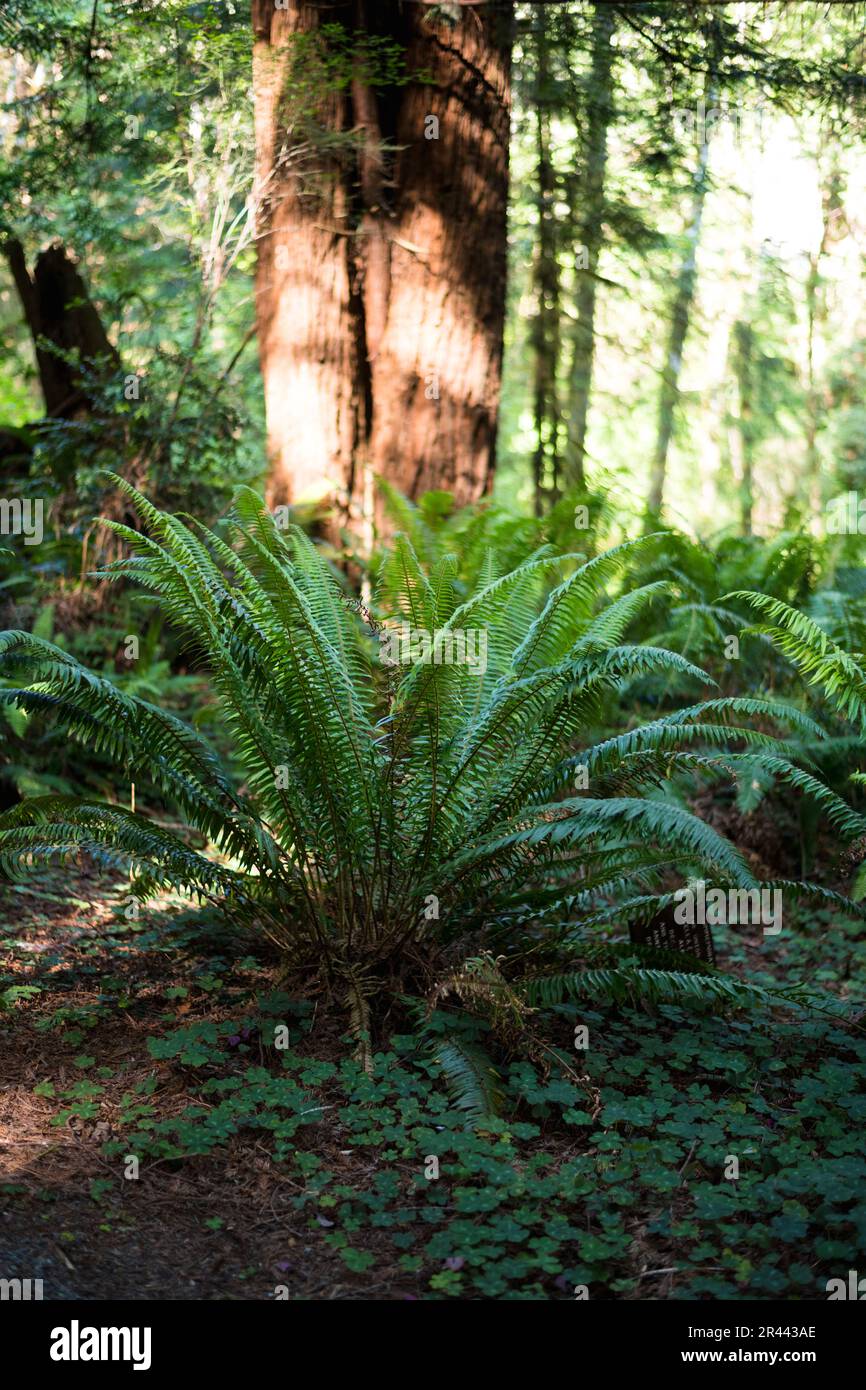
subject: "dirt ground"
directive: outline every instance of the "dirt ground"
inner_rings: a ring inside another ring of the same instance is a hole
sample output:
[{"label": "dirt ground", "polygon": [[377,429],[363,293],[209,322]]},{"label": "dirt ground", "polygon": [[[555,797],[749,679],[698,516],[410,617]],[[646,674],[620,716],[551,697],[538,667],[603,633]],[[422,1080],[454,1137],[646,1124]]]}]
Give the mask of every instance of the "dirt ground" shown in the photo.
[{"label": "dirt ground", "polygon": [[[146,1037],[165,1010],[162,990],[176,978],[177,964],[159,951],[141,952],[133,944],[121,960],[98,949],[99,933],[111,919],[97,880],[83,875],[70,886],[79,906],[69,906],[70,883],[55,874],[39,897],[6,887],[0,891],[0,936],[13,935],[17,949],[2,954],[3,975],[44,986],[45,993],[0,1015],[0,1277],[43,1279],[45,1299],[258,1300],[272,1298],[281,1285],[292,1299],[406,1298],[412,1293],[377,1267],[375,1277],[349,1272],[334,1251],[292,1222],[302,1220],[289,1204],[299,1188],[258,1143],[234,1138],[218,1158],[198,1158],[188,1165],[149,1160],[137,1181],[114,1183],[110,1203],[93,1201],[91,1183],[116,1177],[116,1161],[106,1160],[101,1147],[112,1135],[112,1105],[137,1081],[168,1065],[157,1062],[146,1052]],[[86,1042],[70,1046],[37,1025],[59,1007],[79,1010],[95,1003],[109,969],[113,985],[118,977],[138,986],[133,1009],[116,1008],[87,1033]],[[73,1058],[84,1047],[111,1076],[99,1078],[106,1090],[97,1123],[72,1118],[59,1128],[50,1124],[62,1102],[32,1094],[39,1083],[51,1082],[58,1093],[81,1077]],[[192,1098],[179,1086],[169,1102],[182,1109]],[[205,1227],[212,1217],[223,1220],[219,1230]],[[354,1176],[362,1184],[368,1175],[359,1170]],[[152,987],[152,1009],[148,1010],[148,987]]]}]

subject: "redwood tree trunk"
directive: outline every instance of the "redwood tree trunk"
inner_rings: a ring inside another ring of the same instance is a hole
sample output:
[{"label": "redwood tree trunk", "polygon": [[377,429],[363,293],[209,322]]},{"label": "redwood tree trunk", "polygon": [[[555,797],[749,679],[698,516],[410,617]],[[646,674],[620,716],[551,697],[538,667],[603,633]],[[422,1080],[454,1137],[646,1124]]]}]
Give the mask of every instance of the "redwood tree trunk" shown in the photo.
[{"label": "redwood tree trunk", "polygon": [[[369,493],[370,474],[378,474],[412,498],[431,487],[452,490],[459,504],[475,499],[489,487],[494,462],[505,300],[507,175],[510,98],[510,0],[432,8],[415,0],[287,1],[287,10],[276,10],[270,0],[253,0],[259,225],[258,321],[268,420],[272,502],[324,496],[358,508]],[[293,122],[293,65],[303,61],[297,39],[326,23],[362,35],[351,80],[323,85],[312,127]],[[365,35],[391,41],[402,56],[399,82],[378,80],[362,48]]]},{"label": "redwood tree trunk", "polygon": [[[289,9],[277,9],[271,0],[253,0],[256,163],[256,196],[258,207],[257,328],[265,397],[270,472],[269,502],[310,501],[341,494],[350,483],[354,456],[362,426],[357,389],[359,366],[349,211],[349,180],[339,153],[330,153],[324,139],[312,148],[304,126],[291,111],[291,84],[294,36],[312,34],[325,18],[350,22],[351,5],[333,6],[325,17],[319,4],[290,2]],[[324,136],[343,133],[352,122],[346,94],[339,90],[323,93],[314,117]]]}]

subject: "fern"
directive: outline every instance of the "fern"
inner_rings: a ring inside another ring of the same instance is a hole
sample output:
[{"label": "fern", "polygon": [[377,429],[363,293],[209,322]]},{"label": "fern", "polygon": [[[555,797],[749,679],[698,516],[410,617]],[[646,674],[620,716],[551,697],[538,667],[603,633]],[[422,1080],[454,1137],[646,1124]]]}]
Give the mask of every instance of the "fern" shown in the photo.
[{"label": "fern", "polygon": [[[72,742],[103,752],[129,780],[149,780],[187,830],[165,826],[158,807],[128,811],[110,802],[52,794],[26,801],[0,816],[0,867],[19,874],[38,860],[72,861],[84,854],[131,871],[133,891],[145,898],[171,888],[216,903],[236,922],[260,930],[346,1007],[359,1040],[369,1038],[379,1006],[411,980],[435,980],[443,948],[460,941],[480,960],[489,942],[561,932],[662,901],[670,874],[750,889],[756,881],[738,849],[675,798],[656,795],[675,775],[721,775],[747,755],[823,809],[843,838],[862,834],[863,821],[782,746],[790,733],[817,742],[823,731],[801,711],[764,697],[695,699],[695,688],[711,683],[702,669],[677,651],[629,637],[669,589],[659,576],[623,591],[623,575],[646,562],[664,538],[643,537],[591,558],[527,546],[526,528],[509,527],[493,507],[451,519],[444,507],[399,509],[408,529],[381,560],[372,611],[356,603],[321,551],[297,527],[283,533],[253,491],[239,488],[225,535],[160,511],[119,478],[142,519],[144,532],[109,524],[130,552],[104,575],[141,584],[182,634],[217,697],[227,761],[195,727],[86,667],[43,638],[19,631],[0,633],[1,704],[56,724]],[[487,670],[474,672],[466,662],[384,666],[379,658],[379,634],[396,623],[449,636],[472,628],[487,634]],[[616,720],[624,688],[660,675],[677,691],[682,708],[623,731],[597,732]],[[520,562],[506,565],[490,543],[502,529],[507,556],[520,539]],[[576,763],[589,769],[589,789],[573,794]],[[818,642],[808,622],[789,630],[799,643]],[[615,992],[626,977],[597,975],[596,985]]]},{"label": "fern", "polygon": [[525,990],[528,1003],[550,1005],[567,999],[588,998],[598,1002],[654,1006],[665,1003],[675,1003],[713,1008],[741,1008],[755,1005],[785,1007],[809,1001],[806,986],[773,989],[714,972],[710,974],[693,971],[654,969],[637,966],[622,965],[618,967],[593,968],[541,977],[526,982]]},{"label": "fern", "polygon": [[809,683],[819,685],[840,714],[860,727],[861,731],[866,729],[866,666],[860,654],[848,654],[826,633],[812,617],[796,610],[781,600],[751,591],[745,591],[729,596],[742,599],[767,618],[767,622],[756,624],[745,630],[763,635],[804,675]]},{"label": "fern", "polygon": [[477,1125],[499,1113],[503,1098],[502,1083],[493,1064],[480,1047],[452,1033],[437,1040],[432,1050],[433,1058],[441,1070],[455,1107],[465,1113],[470,1121]]}]

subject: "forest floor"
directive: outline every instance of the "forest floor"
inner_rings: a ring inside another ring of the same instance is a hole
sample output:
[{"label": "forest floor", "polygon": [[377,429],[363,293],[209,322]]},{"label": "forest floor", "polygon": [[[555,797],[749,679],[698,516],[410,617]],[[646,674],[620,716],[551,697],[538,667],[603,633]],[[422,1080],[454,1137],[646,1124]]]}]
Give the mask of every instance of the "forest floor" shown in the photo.
[{"label": "forest floor", "polygon": [[[866,981],[866,926],[815,911],[777,939],[728,929],[721,950],[726,969],[768,982],[805,980],[826,990],[829,1013],[748,1011],[724,1017],[663,1006],[653,1014],[620,1007],[560,1007],[547,1017],[549,1040],[567,1056],[577,1017],[591,1028],[585,1080],[566,1067],[518,1057],[507,1064],[504,1116],[473,1132],[451,1103],[431,1058],[408,1033],[390,1038],[371,1079],[351,1059],[351,1049],[315,1010],[285,994],[274,963],[207,914],[173,909],[126,921],[122,881],[46,871],[0,889],[0,1053],[0,1277],[42,1279],[47,1299],[570,1299],[584,1285],[590,1298],[826,1298],[826,1280],[861,1266],[866,1242],[866,1030],[855,1019]],[[275,1026],[289,1025],[288,1048],[274,1048]],[[849,1022],[834,1017],[834,1000],[848,1004]]]}]

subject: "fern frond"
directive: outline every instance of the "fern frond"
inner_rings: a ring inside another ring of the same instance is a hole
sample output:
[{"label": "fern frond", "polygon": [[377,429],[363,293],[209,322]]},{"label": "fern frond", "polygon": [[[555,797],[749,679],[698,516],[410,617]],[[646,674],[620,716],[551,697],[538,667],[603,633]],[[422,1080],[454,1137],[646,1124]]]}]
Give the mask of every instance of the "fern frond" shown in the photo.
[{"label": "fern frond", "polygon": [[447,1087],[457,1108],[466,1114],[470,1122],[476,1127],[482,1127],[484,1121],[497,1115],[502,1107],[503,1088],[495,1067],[480,1047],[452,1033],[437,1039],[433,1051],[434,1060],[440,1068]]}]

